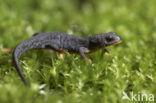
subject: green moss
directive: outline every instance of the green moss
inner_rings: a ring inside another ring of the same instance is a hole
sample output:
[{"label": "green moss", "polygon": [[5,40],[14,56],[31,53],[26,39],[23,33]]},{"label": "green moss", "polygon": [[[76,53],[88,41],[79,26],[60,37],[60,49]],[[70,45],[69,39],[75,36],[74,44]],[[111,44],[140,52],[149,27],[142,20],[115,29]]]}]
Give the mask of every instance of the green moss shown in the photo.
[{"label": "green moss", "polygon": [[[58,0],[35,0],[33,1],[29,0],[23,1],[11,0],[0,1],[0,75],[0,103],[19,103],[23,102],[30,103],[44,103],[42,102],[51,103],[95,103],[95,102],[102,103],[121,103],[130,102],[121,99],[124,91],[129,94],[132,91],[136,93],[141,92],[149,94],[154,94],[156,97],[156,58],[156,18],[155,8],[156,1],[150,0],[149,1],[143,0],[133,0],[129,1],[125,0],[116,1],[112,0],[95,0],[97,1],[89,0],[68,0],[64,1]],[[109,47],[111,54],[106,54],[101,58],[101,50],[87,56],[93,60],[93,64],[91,65],[83,61],[79,55],[68,55],[62,56],[56,53],[47,50],[35,51],[30,51],[24,54],[20,60],[20,62],[23,71],[27,79],[31,84],[31,88],[26,88],[21,81],[12,63],[12,53],[3,53],[1,49],[6,48],[14,49],[17,44],[30,37],[36,32],[47,32],[49,31],[57,31],[69,33],[73,33],[73,35],[82,36],[88,36],[97,33],[108,32],[112,31],[117,33],[122,37],[123,41],[122,43],[116,46]]]}]

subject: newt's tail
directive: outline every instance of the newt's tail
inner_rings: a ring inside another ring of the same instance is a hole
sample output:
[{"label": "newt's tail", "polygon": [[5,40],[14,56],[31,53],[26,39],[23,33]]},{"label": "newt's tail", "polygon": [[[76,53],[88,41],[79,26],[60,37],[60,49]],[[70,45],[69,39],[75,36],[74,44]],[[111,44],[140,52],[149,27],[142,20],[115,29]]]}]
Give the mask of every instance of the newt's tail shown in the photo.
[{"label": "newt's tail", "polygon": [[13,52],[13,64],[14,64],[17,71],[19,75],[24,83],[24,84],[28,86],[28,83],[25,78],[23,74],[19,63],[19,59],[23,52],[21,49],[20,45],[16,46],[16,47]]},{"label": "newt's tail", "polygon": [[23,74],[19,63],[19,59],[21,55],[21,52],[19,48],[18,50],[18,45],[13,52],[13,64],[14,64],[16,69],[18,73],[25,85],[29,85],[28,84]]},{"label": "newt's tail", "polygon": [[25,78],[23,74],[19,63],[19,59],[22,54],[27,51],[32,49],[36,49],[40,48],[40,45],[35,45],[36,42],[38,42],[34,40],[36,39],[30,39],[32,40],[27,40],[16,46],[16,47],[13,52],[13,64],[14,64],[17,71],[19,75],[24,83],[24,84],[28,86],[28,83]]}]

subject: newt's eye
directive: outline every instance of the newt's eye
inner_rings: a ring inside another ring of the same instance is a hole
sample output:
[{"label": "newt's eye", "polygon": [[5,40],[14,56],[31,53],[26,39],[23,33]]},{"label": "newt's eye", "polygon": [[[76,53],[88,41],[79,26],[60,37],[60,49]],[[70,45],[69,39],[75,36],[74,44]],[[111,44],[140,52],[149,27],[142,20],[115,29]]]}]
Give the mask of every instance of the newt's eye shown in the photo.
[{"label": "newt's eye", "polygon": [[113,41],[115,39],[111,36],[110,36],[106,38],[106,41],[109,42]]}]

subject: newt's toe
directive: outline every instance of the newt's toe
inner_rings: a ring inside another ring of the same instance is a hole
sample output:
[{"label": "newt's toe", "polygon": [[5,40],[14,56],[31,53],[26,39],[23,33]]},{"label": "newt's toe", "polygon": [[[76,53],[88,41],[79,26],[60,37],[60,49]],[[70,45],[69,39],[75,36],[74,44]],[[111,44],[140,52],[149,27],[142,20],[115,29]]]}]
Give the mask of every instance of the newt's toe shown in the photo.
[{"label": "newt's toe", "polygon": [[92,62],[92,60],[90,59],[86,59],[88,60],[84,60],[87,61],[90,65]]}]

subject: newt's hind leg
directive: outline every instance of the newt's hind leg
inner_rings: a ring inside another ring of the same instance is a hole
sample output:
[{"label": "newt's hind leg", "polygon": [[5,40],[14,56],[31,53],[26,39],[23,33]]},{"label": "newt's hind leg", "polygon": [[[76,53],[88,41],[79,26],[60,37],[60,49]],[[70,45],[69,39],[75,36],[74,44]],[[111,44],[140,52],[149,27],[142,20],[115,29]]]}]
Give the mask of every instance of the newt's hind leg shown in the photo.
[{"label": "newt's hind leg", "polygon": [[79,52],[82,58],[89,63],[92,63],[92,61],[85,56],[85,53],[89,53],[91,51],[89,49],[84,47],[80,47],[79,50]]},{"label": "newt's hind leg", "polygon": [[56,45],[52,44],[54,45],[45,45],[45,49],[46,48],[54,50],[59,53],[64,55],[65,54],[69,54],[68,50],[63,49],[59,48],[59,46],[55,44]]},{"label": "newt's hind leg", "polygon": [[58,52],[64,55],[64,54],[68,54],[70,53],[66,50],[61,49],[57,50]]}]

